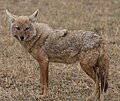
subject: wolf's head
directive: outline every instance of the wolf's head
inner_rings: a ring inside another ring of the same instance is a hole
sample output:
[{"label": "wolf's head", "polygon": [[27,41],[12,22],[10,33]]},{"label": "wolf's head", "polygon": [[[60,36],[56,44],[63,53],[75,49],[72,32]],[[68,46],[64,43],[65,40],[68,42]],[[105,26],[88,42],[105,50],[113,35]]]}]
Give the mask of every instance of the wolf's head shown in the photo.
[{"label": "wolf's head", "polygon": [[6,12],[9,18],[10,23],[13,36],[15,36],[19,41],[23,41],[23,42],[31,40],[35,35],[36,37],[36,29],[35,29],[33,24],[36,22],[36,18],[38,14],[38,10],[35,11],[32,15],[28,16],[18,16],[11,13],[7,10],[6,11]]}]

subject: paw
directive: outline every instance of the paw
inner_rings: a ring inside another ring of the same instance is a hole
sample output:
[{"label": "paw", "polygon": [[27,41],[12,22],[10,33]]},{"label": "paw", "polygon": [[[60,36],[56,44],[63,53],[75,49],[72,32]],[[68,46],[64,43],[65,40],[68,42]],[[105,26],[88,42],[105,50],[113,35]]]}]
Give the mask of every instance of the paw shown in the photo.
[{"label": "paw", "polygon": [[41,97],[39,98],[44,98],[49,96],[45,94],[43,94],[39,96]]},{"label": "paw", "polygon": [[40,98],[44,98],[48,97],[48,93],[42,93],[44,94],[40,94]]},{"label": "paw", "polygon": [[104,101],[104,94],[103,92],[100,96],[100,101]]},{"label": "paw", "polygon": [[88,101],[94,101],[94,98],[92,94],[91,96],[90,96],[85,100]]},{"label": "paw", "polygon": [[92,95],[87,98],[86,101],[102,101],[104,100],[100,100],[99,95],[97,93],[96,96],[94,96]]}]

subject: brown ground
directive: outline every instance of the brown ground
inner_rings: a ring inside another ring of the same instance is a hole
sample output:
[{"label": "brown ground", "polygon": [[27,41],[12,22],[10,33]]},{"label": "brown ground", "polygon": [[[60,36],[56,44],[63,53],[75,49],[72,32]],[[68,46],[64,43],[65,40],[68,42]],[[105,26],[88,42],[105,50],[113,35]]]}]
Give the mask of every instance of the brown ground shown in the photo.
[{"label": "brown ground", "polygon": [[108,47],[110,58],[109,88],[106,96],[105,101],[120,101],[120,43],[120,4],[120,0],[0,0],[0,101],[85,101],[85,98],[93,91],[94,87],[92,80],[83,72],[81,68],[79,68],[79,64],[69,65],[53,63],[50,63],[49,72],[49,97],[42,100],[36,97],[39,95],[39,68],[38,64],[21,46],[11,35],[8,25],[7,20],[5,13],[5,9],[7,8],[15,14],[22,15],[20,14],[26,15],[30,14],[38,8],[40,12],[38,20],[47,23],[53,27],[56,28],[80,29],[85,30],[90,30],[96,32],[104,37],[104,38],[108,44]]}]

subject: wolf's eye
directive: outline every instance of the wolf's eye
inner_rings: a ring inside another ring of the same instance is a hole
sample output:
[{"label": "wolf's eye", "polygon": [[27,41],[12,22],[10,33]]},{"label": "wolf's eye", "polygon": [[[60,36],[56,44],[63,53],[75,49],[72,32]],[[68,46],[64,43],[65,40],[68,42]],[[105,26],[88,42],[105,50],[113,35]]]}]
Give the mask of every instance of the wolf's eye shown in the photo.
[{"label": "wolf's eye", "polygon": [[31,27],[26,27],[25,31],[28,31],[30,28]]},{"label": "wolf's eye", "polygon": [[20,30],[20,27],[16,26],[15,28],[18,30]]}]

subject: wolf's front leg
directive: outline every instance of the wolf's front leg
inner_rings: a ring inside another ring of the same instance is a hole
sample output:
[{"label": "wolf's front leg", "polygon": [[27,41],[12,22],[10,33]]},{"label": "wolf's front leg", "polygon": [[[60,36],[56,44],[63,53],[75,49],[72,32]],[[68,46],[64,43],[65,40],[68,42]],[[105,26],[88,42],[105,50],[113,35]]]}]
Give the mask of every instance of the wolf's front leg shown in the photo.
[{"label": "wolf's front leg", "polygon": [[47,61],[42,61],[40,64],[40,81],[42,93],[41,93],[40,97],[44,97],[48,96],[48,66],[49,62]]},{"label": "wolf's front leg", "polygon": [[41,93],[40,97],[46,97],[48,94],[48,70],[49,60],[47,54],[45,53],[43,49],[37,46],[35,47],[33,47],[30,54],[37,60],[40,66],[40,79],[41,89]]}]

